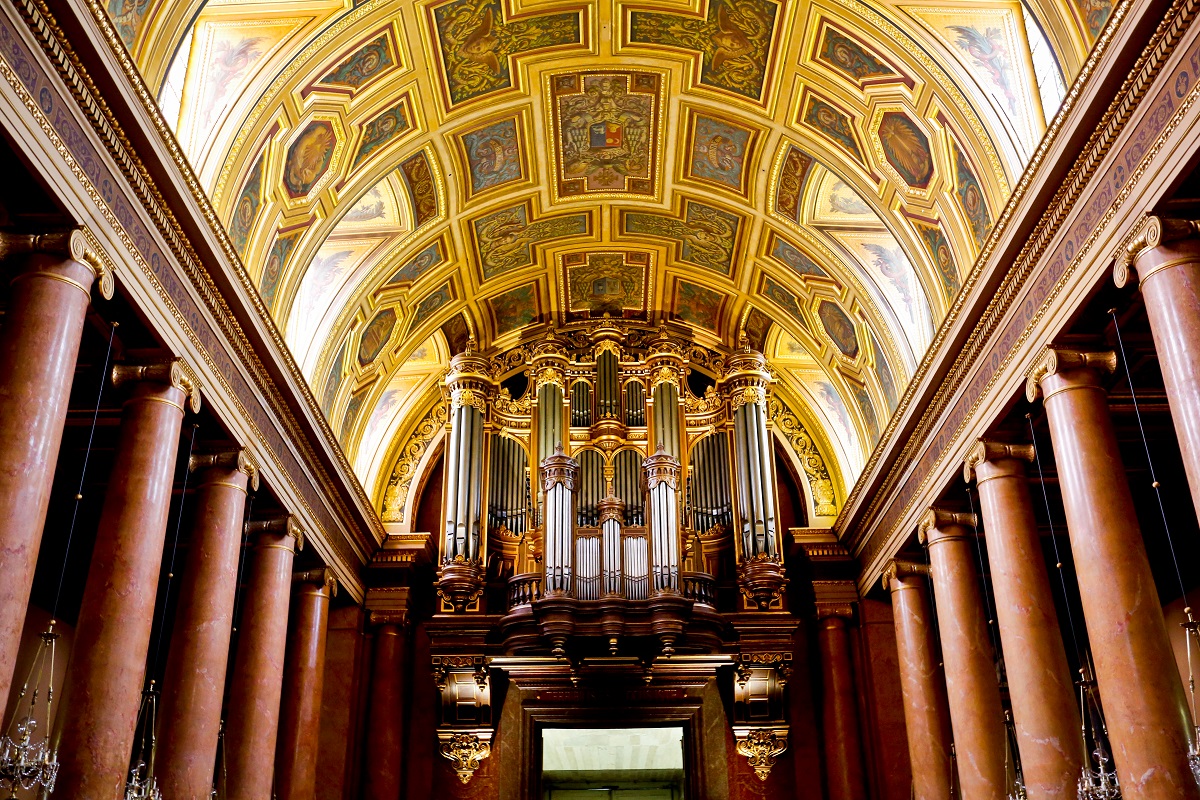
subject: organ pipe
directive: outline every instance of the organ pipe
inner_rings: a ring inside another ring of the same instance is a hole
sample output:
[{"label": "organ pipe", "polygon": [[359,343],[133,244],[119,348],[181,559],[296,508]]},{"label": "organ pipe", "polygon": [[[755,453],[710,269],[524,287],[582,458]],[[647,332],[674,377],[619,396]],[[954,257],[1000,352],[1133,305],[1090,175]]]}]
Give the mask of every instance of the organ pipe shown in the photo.
[{"label": "organ pipe", "polygon": [[446,454],[446,489],[443,509],[445,524],[442,563],[458,561],[474,563],[480,560],[485,445],[484,414],[491,387],[486,360],[475,354],[472,345],[465,352],[453,357],[446,381],[451,400],[450,433]]},{"label": "organ pipe", "polygon": [[777,539],[775,490],[772,467],[772,448],[766,424],[767,388],[770,380],[763,357],[747,349],[732,356],[726,379],[733,416],[733,451],[736,473],[741,551],[744,559],[760,557],[777,559],[779,551]]},{"label": "organ pipe", "polygon": [[526,487],[528,459],[524,448],[518,441],[507,436],[495,436],[491,444],[488,507],[489,527],[503,527],[515,535],[523,534],[527,528],[527,512]]},{"label": "organ pipe", "polygon": [[650,537],[652,590],[654,594],[679,593],[679,541],[678,494],[680,471],[679,461],[668,453],[660,443],[658,450],[643,462],[645,474],[651,522],[649,530]]},{"label": "organ pipe", "polygon": [[617,356],[609,350],[602,351],[597,360],[597,405],[598,417],[606,419],[614,419],[618,417],[620,410],[618,364]]},{"label": "organ pipe", "polygon": [[574,502],[578,470],[578,463],[563,452],[562,446],[558,444],[554,453],[543,460],[541,465],[543,480],[545,511],[544,552],[545,574],[545,594],[549,596],[569,594],[572,587]]},{"label": "organ pipe", "polygon": [[679,460],[681,456],[681,425],[678,387],[673,382],[665,381],[655,386],[653,394],[654,399],[653,408],[652,443],[664,447],[666,453]]},{"label": "organ pipe", "polygon": [[622,591],[622,559],[621,524],[624,517],[625,503],[621,498],[610,493],[599,502],[603,557],[603,582],[602,591],[605,596],[619,596]]}]

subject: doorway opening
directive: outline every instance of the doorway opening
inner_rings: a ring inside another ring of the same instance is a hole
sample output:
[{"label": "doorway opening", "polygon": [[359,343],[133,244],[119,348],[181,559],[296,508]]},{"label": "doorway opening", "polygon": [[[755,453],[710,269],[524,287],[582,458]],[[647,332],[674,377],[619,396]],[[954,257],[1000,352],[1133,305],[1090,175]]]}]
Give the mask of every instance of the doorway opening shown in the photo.
[{"label": "doorway opening", "polygon": [[680,727],[648,727],[644,728],[608,728],[600,729],[542,728],[542,783],[544,800],[684,800],[684,764],[683,749],[684,729]]}]

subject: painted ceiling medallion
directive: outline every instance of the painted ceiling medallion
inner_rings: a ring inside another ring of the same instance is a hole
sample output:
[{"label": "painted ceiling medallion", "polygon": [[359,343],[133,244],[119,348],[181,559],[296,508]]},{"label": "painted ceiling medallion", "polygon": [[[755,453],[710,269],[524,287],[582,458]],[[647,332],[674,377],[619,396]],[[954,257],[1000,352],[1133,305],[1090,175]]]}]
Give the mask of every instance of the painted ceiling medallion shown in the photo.
[{"label": "painted ceiling medallion", "polygon": [[283,174],[283,183],[290,197],[296,198],[308,195],[329,169],[339,142],[332,123],[325,120],[317,120],[309,123],[288,147]]},{"label": "painted ceiling medallion", "polygon": [[612,71],[557,74],[549,78],[550,107],[556,175],[553,186],[555,199],[564,199],[582,196],[636,196],[656,199],[659,194],[659,167],[661,148],[661,130],[660,119],[665,80],[659,73]]},{"label": "painted ceiling medallion", "polygon": [[886,111],[880,116],[875,131],[880,154],[892,168],[902,182],[913,189],[924,190],[929,187],[934,174],[934,161],[928,137],[918,124],[902,111]]},{"label": "painted ceiling medallion", "polygon": [[647,320],[647,299],[652,292],[651,279],[651,255],[645,251],[628,252],[605,252],[571,253],[563,256],[564,317],[568,322],[602,317],[625,318]]}]

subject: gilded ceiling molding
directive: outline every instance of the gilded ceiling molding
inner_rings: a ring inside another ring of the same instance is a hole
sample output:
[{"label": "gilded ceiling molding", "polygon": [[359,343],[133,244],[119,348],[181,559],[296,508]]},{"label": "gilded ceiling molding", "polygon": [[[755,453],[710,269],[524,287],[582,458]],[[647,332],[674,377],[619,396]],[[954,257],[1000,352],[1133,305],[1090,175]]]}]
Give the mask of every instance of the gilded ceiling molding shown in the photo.
[{"label": "gilded ceiling molding", "polygon": [[[134,153],[107,105],[96,101],[97,91],[42,0],[23,0],[17,6],[41,46],[141,203],[225,338],[307,464],[320,464],[314,449],[278,393],[269,374],[142,164]],[[356,517],[343,502],[341,492],[346,488],[368,508],[371,503],[356,480],[312,396],[240,262],[229,239],[181,152],[103,9],[95,0],[89,0],[87,7],[167,151],[177,168],[245,293],[245,299],[262,319],[277,348],[275,356],[291,375],[301,401],[307,403],[342,472],[341,487],[321,468],[314,469],[314,476],[343,520]],[[130,256],[148,280],[221,384],[221,388],[273,460],[294,494],[317,521],[329,512],[312,507],[242,401],[225,379],[224,373],[165,291],[140,250],[44,115],[10,69],[5,77],[58,150],[99,211],[125,245]],[[323,529],[324,538],[347,566],[360,562],[366,542],[353,542],[360,550],[350,549],[351,542]]]},{"label": "gilded ceiling molding", "polygon": [[822,454],[808,429],[776,393],[769,401],[769,418],[773,421],[776,431],[788,442],[808,482],[809,516],[835,517],[838,513],[837,500],[838,492]]},{"label": "gilded ceiling molding", "polygon": [[[1017,294],[1040,263],[1050,241],[1059,230],[1098,167],[1195,16],[1197,8],[1196,0],[1178,0],[1141,54],[1133,70],[1052,201],[1031,239],[1025,246],[968,342],[927,410],[896,465],[908,464],[926,443],[931,428],[946,411],[948,401],[984,355],[983,348],[993,342],[992,335]],[[910,479],[904,483],[910,497],[902,509],[893,503],[886,513],[887,520],[898,520],[912,506],[955,441],[971,426],[973,414],[992,389],[999,375],[1031,335],[1084,260],[1098,238],[1104,232],[1182,118],[1200,96],[1200,88],[1193,86],[1165,122],[1151,146],[1138,150],[1143,156],[1116,193],[1103,197],[1103,210],[1097,219],[1089,219],[1071,253],[1061,267],[1061,277],[1046,289],[1044,298],[1030,320],[1000,359],[1000,364],[962,415],[962,422],[942,444],[939,454],[925,453],[932,462],[918,485]],[[904,469],[898,465],[890,471],[883,490],[876,493],[864,516],[855,545],[865,563],[874,565],[881,551],[895,536],[880,528],[879,513],[883,500],[892,498]],[[1107,47],[1131,5],[1125,3],[1114,12],[1114,22],[1100,39]]]},{"label": "gilded ceiling molding", "polygon": [[[1057,231],[1121,128],[1113,125],[1114,119],[1127,117],[1136,101],[1129,91],[1116,99],[1052,199],[1048,207],[976,326],[976,333],[964,347],[944,381],[942,392],[928,405],[916,429],[906,439],[896,463],[907,463],[925,440],[971,364],[980,357],[982,348]],[[973,290],[982,278],[991,255],[1012,223],[1018,204],[1039,177],[1039,169],[1080,99],[1134,0],[1123,0],[1079,73],[1008,202],[1004,205],[974,264],[922,360],[918,364],[877,447],[872,452],[861,475],[848,496],[835,527],[842,534],[850,524],[846,511],[850,509],[857,519],[861,513],[855,510],[867,479],[897,437],[896,430],[911,405],[921,382],[938,358],[944,341],[965,308]],[[1144,74],[1148,55],[1141,56],[1125,88],[1134,90],[1137,100],[1145,93],[1153,76]],[[869,521],[886,490],[874,493],[863,518]],[[1146,53],[1159,46],[1168,33],[1160,28]],[[889,477],[883,488],[890,490],[900,479],[898,475]],[[865,536],[867,526],[856,526],[859,540]],[[1174,42],[1152,70],[1156,74]],[[1172,9],[1178,8],[1190,0],[1177,0]]]},{"label": "gilded ceiling molding", "polygon": [[443,432],[448,418],[448,405],[437,391],[432,397],[432,404],[426,403],[426,410],[406,436],[397,438],[397,442],[403,442],[396,453],[389,456],[388,461],[395,464],[387,475],[386,481],[381,481],[380,513],[384,523],[406,523],[411,527],[414,510],[413,499],[410,495],[414,481],[420,472],[420,468],[427,460],[431,444],[437,436]]}]

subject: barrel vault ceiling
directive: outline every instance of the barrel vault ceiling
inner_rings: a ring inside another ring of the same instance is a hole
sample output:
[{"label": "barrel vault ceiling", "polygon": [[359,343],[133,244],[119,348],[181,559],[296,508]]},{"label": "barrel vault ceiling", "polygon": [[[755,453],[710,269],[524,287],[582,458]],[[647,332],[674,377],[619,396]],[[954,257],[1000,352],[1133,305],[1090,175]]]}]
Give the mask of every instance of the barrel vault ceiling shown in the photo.
[{"label": "barrel vault ceiling", "polygon": [[699,344],[729,348],[743,335],[770,357],[781,395],[829,463],[841,499],[861,470],[1015,183],[1109,14],[1108,0],[590,0],[191,0],[109,0],[109,15],[152,88],[360,479],[381,507],[400,463],[428,445],[439,378],[450,355],[472,335],[483,349],[501,349],[558,326],[611,315],[688,331]]}]

